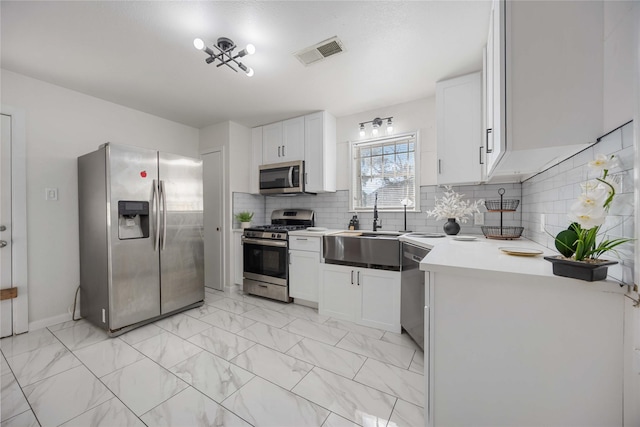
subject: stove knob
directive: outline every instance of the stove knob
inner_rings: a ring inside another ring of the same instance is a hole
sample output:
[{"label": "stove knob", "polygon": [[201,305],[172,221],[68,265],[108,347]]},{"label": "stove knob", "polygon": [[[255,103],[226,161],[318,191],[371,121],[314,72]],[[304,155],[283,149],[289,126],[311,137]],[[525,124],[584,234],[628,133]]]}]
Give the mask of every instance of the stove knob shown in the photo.
[{"label": "stove knob", "polygon": [[271,236],[272,238],[276,238],[276,234],[274,233],[272,233]]}]

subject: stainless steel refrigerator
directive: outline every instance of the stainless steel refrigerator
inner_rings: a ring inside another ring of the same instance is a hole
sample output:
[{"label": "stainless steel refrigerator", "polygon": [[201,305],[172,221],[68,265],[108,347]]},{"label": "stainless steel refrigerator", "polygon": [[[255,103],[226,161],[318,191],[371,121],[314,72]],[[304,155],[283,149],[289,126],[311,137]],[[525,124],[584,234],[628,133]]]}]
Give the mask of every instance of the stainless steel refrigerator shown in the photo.
[{"label": "stainless steel refrigerator", "polygon": [[92,323],[106,330],[110,336],[115,336],[162,317],[203,304],[204,296],[203,199],[202,161],[147,149],[107,143],[94,152],[78,157],[80,263],[80,289],[81,315]]}]

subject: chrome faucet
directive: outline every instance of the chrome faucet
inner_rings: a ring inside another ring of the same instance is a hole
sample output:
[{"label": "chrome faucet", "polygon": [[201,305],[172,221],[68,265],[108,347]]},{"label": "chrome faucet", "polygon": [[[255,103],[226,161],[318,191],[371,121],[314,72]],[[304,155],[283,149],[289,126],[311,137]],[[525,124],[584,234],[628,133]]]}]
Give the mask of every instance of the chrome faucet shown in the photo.
[{"label": "chrome faucet", "polygon": [[373,232],[377,231],[378,228],[382,228],[381,220],[379,220],[378,216],[377,203],[378,195],[376,191],[375,196],[375,198],[373,214]]}]

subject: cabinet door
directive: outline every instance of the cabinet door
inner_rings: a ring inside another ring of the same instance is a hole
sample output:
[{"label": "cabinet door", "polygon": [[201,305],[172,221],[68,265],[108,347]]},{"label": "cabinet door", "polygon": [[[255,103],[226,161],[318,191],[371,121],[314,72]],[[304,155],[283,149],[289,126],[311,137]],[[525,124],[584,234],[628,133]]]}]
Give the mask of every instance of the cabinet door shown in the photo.
[{"label": "cabinet door", "polygon": [[304,160],[304,148],[305,126],[305,121],[304,117],[299,117],[287,120],[282,122],[283,139],[282,143],[281,154],[284,161]]},{"label": "cabinet door", "polygon": [[325,192],[332,192],[336,191],[336,125],[335,118],[326,112],[319,112],[305,116],[305,190],[312,193]]},{"label": "cabinet door", "polygon": [[243,285],[243,259],[242,236],[242,231],[234,230],[233,235],[233,252],[234,260],[233,258],[234,272],[234,283],[239,285]]},{"label": "cabinet door", "polygon": [[504,153],[504,147],[505,139],[502,131],[505,104],[504,103],[504,51],[501,47],[503,37],[504,39],[501,11],[501,2],[497,0],[493,2],[492,12],[490,16],[490,23],[487,44],[486,73],[486,126],[483,133],[486,156],[486,169],[488,177],[492,173],[498,161]]},{"label": "cabinet door", "polygon": [[437,124],[438,184],[452,184],[477,183],[483,180],[482,132],[481,103],[481,73],[478,72],[449,80],[438,82],[436,86],[437,118]]},{"label": "cabinet door", "polygon": [[360,307],[356,307],[358,300],[359,291],[355,283],[356,277],[356,273],[354,268],[328,264],[321,264],[320,273],[319,314],[323,315],[351,321],[357,321],[359,316],[357,314]]},{"label": "cabinet door", "polygon": [[283,137],[283,123],[281,122],[270,124],[262,127],[262,132],[263,150],[262,157],[263,159],[262,164],[272,164],[286,161],[282,155]]},{"label": "cabinet door", "polygon": [[259,194],[259,166],[262,165],[263,157],[263,127],[257,127],[252,129],[251,162],[251,167],[249,175],[250,176],[249,191],[252,194]]},{"label": "cabinet door", "polygon": [[367,269],[358,269],[356,275],[356,280],[360,293],[360,318],[358,323],[368,326],[399,333],[401,332],[400,317],[400,273],[386,271]]},{"label": "cabinet door", "polygon": [[295,298],[299,298],[307,301],[318,302],[320,266],[320,256],[319,252],[291,250],[289,260],[289,295]]}]

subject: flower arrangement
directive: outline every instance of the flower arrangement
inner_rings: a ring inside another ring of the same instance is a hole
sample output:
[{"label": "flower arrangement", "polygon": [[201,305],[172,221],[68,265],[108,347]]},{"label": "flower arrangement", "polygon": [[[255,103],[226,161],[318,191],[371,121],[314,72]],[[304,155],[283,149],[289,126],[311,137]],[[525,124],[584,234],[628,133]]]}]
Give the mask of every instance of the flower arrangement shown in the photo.
[{"label": "flower arrangement", "polygon": [[568,229],[561,231],[555,238],[555,246],[564,257],[577,261],[596,262],[602,254],[613,249],[618,246],[631,240],[626,238],[608,239],[602,239],[598,244],[597,240],[619,186],[618,180],[614,177],[609,175],[609,171],[618,166],[618,159],[613,155],[609,156],[598,154],[594,160],[587,163],[590,169],[602,172],[602,176],[581,184],[582,193],[571,207],[567,216],[571,222]]},{"label": "flower arrangement", "polygon": [[461,223],[467,223],[467,217],[478,211],[479,213],[479,206],[483,206],[484,200],[479,200],[472,202],[468,200],[462,200],[463,194],[456,193],[451,186],[445,186],[445,190],[443,197],[439,199],[436,198],[435,209],[426,212],[429,217],[434,216],[437,220],[454,218]]}]

